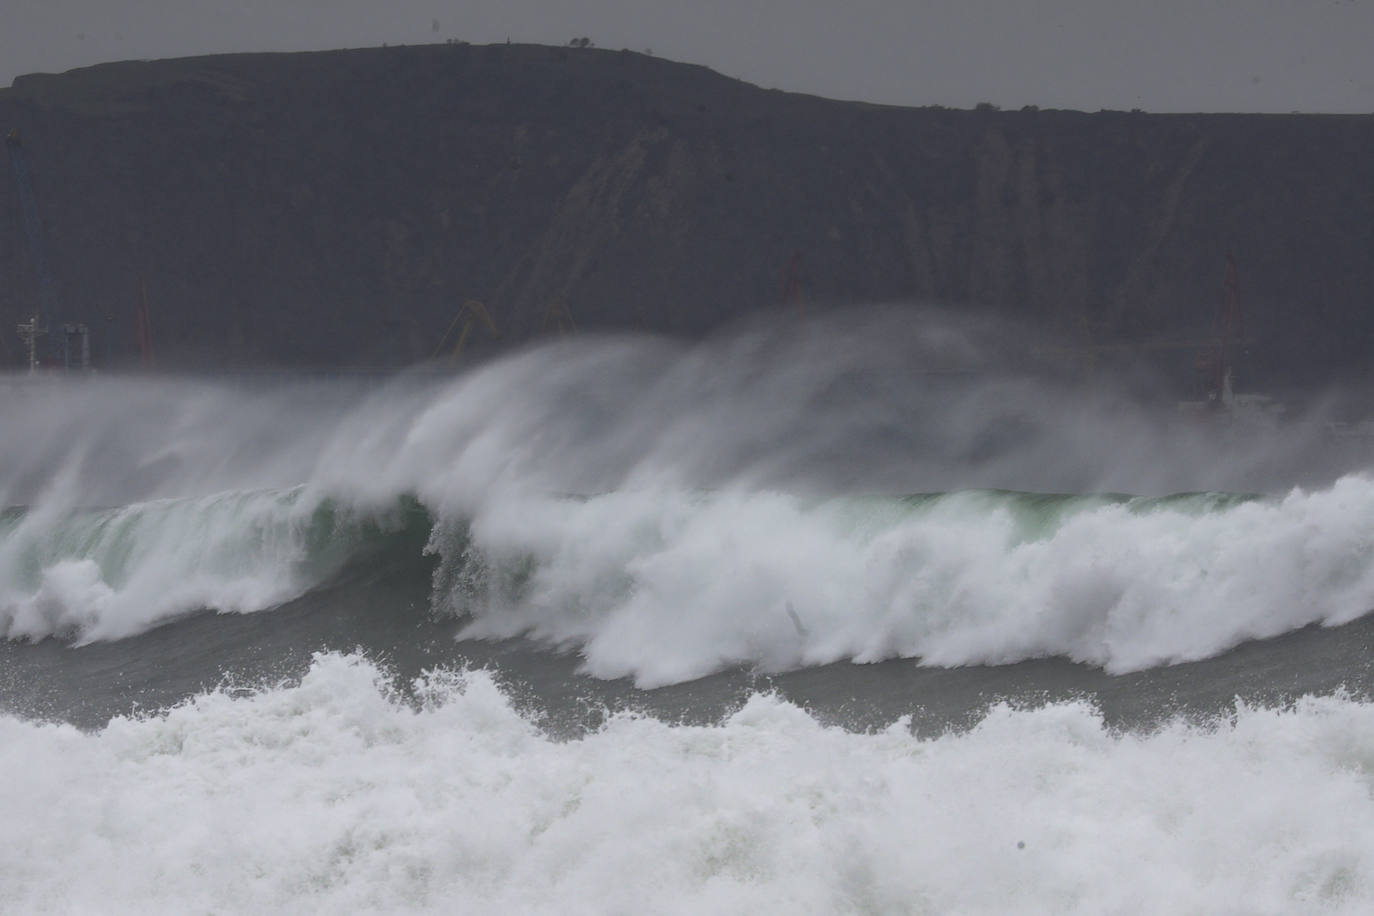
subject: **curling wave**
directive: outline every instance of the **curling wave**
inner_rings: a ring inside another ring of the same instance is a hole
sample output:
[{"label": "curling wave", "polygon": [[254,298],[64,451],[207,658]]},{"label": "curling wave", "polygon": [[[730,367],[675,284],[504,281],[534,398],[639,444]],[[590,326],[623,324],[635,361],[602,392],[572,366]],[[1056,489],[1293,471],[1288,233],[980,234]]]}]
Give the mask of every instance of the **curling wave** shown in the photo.
[{"label": "curling wave", "polygon": [[425,533],[428,518],[412,500],[398,500],[388,511],[358,515],[329,500],[313,500],[297,489],[226,492],[202,497],[157,500],[100,510],[11,509],[0,515],[0,629],[7,638],[36,640],[55,635],[80,642],[128,637],[191,611],[250,612],[273,607],[327,583],[350,563],[362,562],[408,542],[407,531]]}]

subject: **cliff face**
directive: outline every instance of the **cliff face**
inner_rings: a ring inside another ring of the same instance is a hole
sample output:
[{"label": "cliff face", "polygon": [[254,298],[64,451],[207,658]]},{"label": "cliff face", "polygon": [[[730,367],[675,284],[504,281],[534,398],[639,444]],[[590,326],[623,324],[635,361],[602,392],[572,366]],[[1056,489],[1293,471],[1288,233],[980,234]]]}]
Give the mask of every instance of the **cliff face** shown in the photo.
[{"label": "cliff face", "polygon": [[[0,93],[0,126],[21,131],[63,318],[89,323],[96,357],[115,364],[136,359],[139,282],[145,282],[160,365],[398,365],[431,355],[464,299],[484,301],[508,344],[539,333],[552,305],[564,302],[581,329],[636,328],[697,335],[748,310],[802,298],[809,310],[873,301],[916,301],[995,309],[1053,329],[1069,341],[1166,343],[1212,336],[1228,250],[1237,267],[1244,334],[1269,375],[1312,378],[1374,359],[1374,117],[1099,114],[883,108],[760,90],[706,70],[631,53],[568,48],[448,45],[288,55],[248,55],[107,65],[56,76],[27,76]],[[14,181],[7,175],[0,192],[0,320],[12,327],[38,300]],[[0,360],[19,362],[18,338],[4,331]]]}]

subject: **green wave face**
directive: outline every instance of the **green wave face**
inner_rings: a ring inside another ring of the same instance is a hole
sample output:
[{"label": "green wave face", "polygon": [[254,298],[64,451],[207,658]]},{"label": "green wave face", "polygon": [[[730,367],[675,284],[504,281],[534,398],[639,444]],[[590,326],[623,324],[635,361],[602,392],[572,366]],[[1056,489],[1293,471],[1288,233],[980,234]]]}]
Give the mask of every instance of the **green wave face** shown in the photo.
[{"label": "green wave face", "polygon": [[384,512],[361,514],[332,499],[310,498],[302,487],[283,490],[225,492],[197,498],[161,500],[108,509],[85,509],[54,513],[43,509],[10,508],[0,515],[0,612],[11,637],[41,638],[50,635],[67,635],[82,639],[114,638],[131,634],[179,614],[202,609],[245,612],[270,608],[327,582],[351,564],[382,561],[400,551],[417,556],[429,529],[429,516],[414,498],[402,498]]}]

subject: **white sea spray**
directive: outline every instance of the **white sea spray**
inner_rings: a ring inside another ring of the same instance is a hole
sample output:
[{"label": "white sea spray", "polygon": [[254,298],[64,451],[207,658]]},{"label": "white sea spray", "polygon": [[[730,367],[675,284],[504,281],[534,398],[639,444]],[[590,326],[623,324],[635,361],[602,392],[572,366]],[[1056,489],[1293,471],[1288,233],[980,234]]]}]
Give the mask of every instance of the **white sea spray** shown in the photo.
[{"label": "white sea spray", "polygon": [[155,716],[115,719],[97,733],[0,717],[1,898],[13,912],[274,912],[769,913],[1364,913],[1374,904],[1374,707],[1344,697],[1308,698],[1282,710],[1239,706],[1231,716],[1201,725],[1178,721],[1145,733],[1113,733],[1091,706],[1077,702],[1022,709],[994,705],[968,732],[914,737],[903,720],[870,735],[820,725],[803,710],[771,695],[756,695],[716,726],[684,726],[622,713],[586,737],[561,741],[542,735],[485,672],[433,673],[419,686],[420,704],[402,698],[373,663],[357,656],[321,655],[299,685],[211,693]]},{"label": "white sea spray", "polygon": [[[469,637],[524,635],[578,651],[592,674],[660,685],[739,665],[774,671],[846,659],[918,658],[930,665],[969,665],[1060,655],[1120,672],[1212,656],[1247,640],[1351,620],[1374,607],[1374,486],[1359,460],[1328,462],[1313,486],[1293,487],[1329,447],[1319,416],[1251,430],[1221,419],[1183,422],[1173,410],[1145,409],[1103,386],[1081,389],[1007,369],[1010,350],[997,333],[906,309],[810,325],[753,327],[693,346],[644,338],[588,338],[525,350],[459,374],[405,376],[369,390],[299,384],[254,391],[189,380],[121,380],[31,390],[0,405],[0,495],[13,507],[0,516],[0,630],[9,638],[121,639],[201,608],[233,613],[268,610],[321,586],[358,559],[359,526],[383,526],[411,505],[431,524],[435,612],[458,614]],[[1150,502],[1103,495],[1118,491],[1160,497],[1183,490],[1212,491]],[[1231,497],[1260,481],[1266,498]]]}]

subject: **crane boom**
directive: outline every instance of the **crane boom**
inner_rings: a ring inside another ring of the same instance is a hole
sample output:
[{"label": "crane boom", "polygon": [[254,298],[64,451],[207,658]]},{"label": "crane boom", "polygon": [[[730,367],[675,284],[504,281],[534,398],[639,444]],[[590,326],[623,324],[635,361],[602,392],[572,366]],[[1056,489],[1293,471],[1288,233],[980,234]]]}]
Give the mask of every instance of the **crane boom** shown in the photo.
[{"label": "crane boom", "polygon": [[468,299],[463,304],[441,338],[434,355],[437,357],[442,351],[453,330],[462,322],[461,330],[450,357],[450,365],[456,364],[461,356],[474,328],[479,325],[485,328],[492,339],[500,336],[492,317],[484,305],[478,300]]}]

